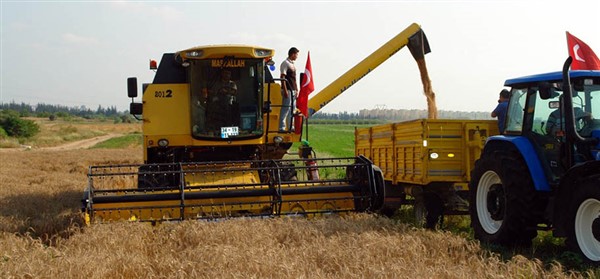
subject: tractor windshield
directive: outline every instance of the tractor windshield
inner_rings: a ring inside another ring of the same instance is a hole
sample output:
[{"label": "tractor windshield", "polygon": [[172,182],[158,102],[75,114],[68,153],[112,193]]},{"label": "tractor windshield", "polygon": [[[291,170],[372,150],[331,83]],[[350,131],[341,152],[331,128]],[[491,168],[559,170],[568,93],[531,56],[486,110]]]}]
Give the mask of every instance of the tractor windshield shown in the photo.
[{"label": "tractor windshield", "polygon": [[[529,84],[522,88],[513,88],[509,110],[507,126],[508,134],[518,134],[522,131],[532,139],[535,145],[539,147],[538,151],[546,163],[552,174],[552,179],[556,180],[563,175],[567,169],[560,159],[564,156],[562,146],[567,142],[567,129],[565,120],[568,113],[574,113],[574,125],[578,134],[583,137],[591,137],[594,130],[600,130],[600,85],[591,83],[587,84],[581,80],[573,80],[572,93],[573,111],[566,111],[565,107],[563,85],[560,81],[553,81],[550,94],[543,99],[537,83]],[[591,153],[584,152],[585,148],[581,146],[573,150],[576,160],[585,160]]]},{"label": "tractor windshield", "polygon": [[[582,85],[574,86],[572,95],[573,105],[573,111],[575,119],[575,127],[579,134],[584,137],[590,137],[593,130],[600,130],[600,85],[587,84],[589,85]],[[562,104],[563,92],[557,89],[549,99],[540,99],[539,94],[531,95],[536,97],[533,124],[532,130],[537,133],[552,136],[561,135],[565,132],[564,121],[565,113],[562,108]]]},{"label": "tractor windshield", "polygon": [[227,57],[223,59],[195,60],[190,61],[189,73],[191,101],[192,133],[195,138],[216,138],[225,139],[254,137],[262,135],[263,131],[260,105],[262,101],[263,59],[239,59]]},{"label": "tractor windshield", "polygon": [[580,87],[574,86],[575,94],[573,94],[573,103],[575,115],[576,126],[581,136],[587,137],[591,136],[592,131],[596,130],[600,130],[600,85],[596,84],[595,85],[587,84]]}]

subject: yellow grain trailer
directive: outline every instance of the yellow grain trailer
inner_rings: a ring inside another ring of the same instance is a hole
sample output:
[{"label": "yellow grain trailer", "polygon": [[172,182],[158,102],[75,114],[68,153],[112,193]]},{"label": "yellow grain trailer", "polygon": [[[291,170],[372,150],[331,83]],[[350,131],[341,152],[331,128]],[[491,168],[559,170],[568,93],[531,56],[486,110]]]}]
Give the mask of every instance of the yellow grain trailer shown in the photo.
[{"label": "yellow grain trailer", "polygon": [[488,136],[498,134],[497,120],[460,120],[438,119],[421,119],[403,122],[387,124],[366,128],[355,129],[355,153],[363,155],[380,167],[384,174],[386,197],[384,214],[392,214],[403,204],[414,203],[416,217],[425,222],[426,226],[433,227],[439,222],[442,214],[468,214],[468,205],[466,199],[470,174]]}]

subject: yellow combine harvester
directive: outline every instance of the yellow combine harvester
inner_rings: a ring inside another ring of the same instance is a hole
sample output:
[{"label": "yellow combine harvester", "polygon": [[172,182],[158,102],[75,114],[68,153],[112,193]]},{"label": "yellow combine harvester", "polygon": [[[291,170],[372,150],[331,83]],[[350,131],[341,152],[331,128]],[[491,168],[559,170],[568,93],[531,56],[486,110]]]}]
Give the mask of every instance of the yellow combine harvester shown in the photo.
[{"label": "yellow combine harvester", "polygon": [[[268,66],[273,65],[274,50],[260,47],[239,45],[215,45],[192,48],[163,55],[159,65],[151,61],[151,68],[157,71],[152,83],[143,85],[142,103],[131,102],[130,112],[143,121],[143,142],[144,164],[132,165],[90,166],[83,202],[83,210],[88,223],[118,220],[160,221],[240,216],[309,215],[337,212],[360,211],[376,211],[382,207],[385,195],[382,172],[364,157],[317,159],[310,147],[303,144],[299,150],[299,159],[282,159],[294,142],[301,142],[301,131],[279,131],[278,122],[281,108],[280,79],[273,78]],[[413,24],[312,98],[309,107],[314,113],[407,44],[413,52],[424,54],[427,42],[418,24]],[[136,78],[128,78],[128,94],[133,100],[138,94]],[[295,114],[294,121],[299,122],[304,119]],[[318,107],[313,100],[318,100]]]}]

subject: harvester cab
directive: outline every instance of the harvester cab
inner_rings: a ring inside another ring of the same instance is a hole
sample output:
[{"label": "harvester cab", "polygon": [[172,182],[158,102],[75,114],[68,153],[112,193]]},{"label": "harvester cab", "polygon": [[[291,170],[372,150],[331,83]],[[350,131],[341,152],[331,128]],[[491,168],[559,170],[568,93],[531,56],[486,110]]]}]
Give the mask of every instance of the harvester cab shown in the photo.
[{"label": "harvester cab", "polygon": [[511,87],[511,97],[508,108],[504,134],[488,138],[481,156],[475,165],[470,186],[470,208],[475,237],[485,242],[508,245],[521,244],[530,244],[539,229],[552,230],[554,236],[567,238],[567,244],[579,251],[590,261],[600,263],[600,119],[600,71],[582,70],[569,70],[571,57],[565,63],[563,71],[506,80],[505,85]]},{"label": "harvester cab", "polygon": [[[299,140],[299,133],[283,132],[278,129],[278,117],[281,107],[280,86],[272,76],[269,67],[273,62],[274,50],[259,47],[235,45],[197,47],[173,53],[166,53],[157,67],[154,82],[144,85],[141,104],[132,102],[131,107],[132,114],[142,114],[144,142],[144,163],[167,163],[182,162],[281,159],[294,142]],[[129,78],[128,83],[128,95],[133,98],[137,96],[137,78]]]}]

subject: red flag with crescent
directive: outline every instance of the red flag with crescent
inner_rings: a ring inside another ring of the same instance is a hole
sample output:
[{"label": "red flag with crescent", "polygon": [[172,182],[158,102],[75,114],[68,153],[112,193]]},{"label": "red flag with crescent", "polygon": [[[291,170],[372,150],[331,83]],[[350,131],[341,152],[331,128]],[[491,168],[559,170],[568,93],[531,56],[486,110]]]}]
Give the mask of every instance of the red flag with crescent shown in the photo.
[{"label": "red flag with crescent", "polygon": [[298,96],[296,104],[297,108],[301,111],[304,116],[309,117],[308,112],[308,95],[314,91],[314,83],[310,58],[310,51],[307,55],[307,60],[305,70],[301,80],[301,87]]},{"label": "red flag with crescent", "polygon": [[571,67],[572,70],[600,70],[600,60],[589,46],[582,41],[576,37],[567,32],[567,39],[569,54],[573,60]]}]

